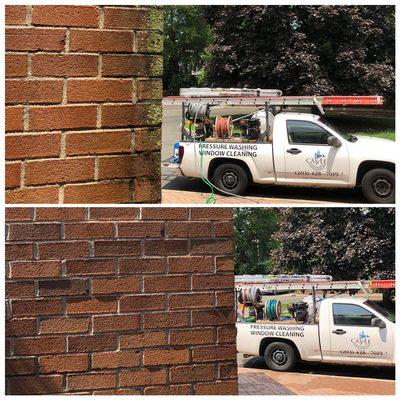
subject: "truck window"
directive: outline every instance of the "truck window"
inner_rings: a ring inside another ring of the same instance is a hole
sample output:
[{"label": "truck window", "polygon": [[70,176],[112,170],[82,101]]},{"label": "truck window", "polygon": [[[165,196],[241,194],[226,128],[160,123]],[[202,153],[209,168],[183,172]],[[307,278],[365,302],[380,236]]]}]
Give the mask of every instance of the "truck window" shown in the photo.
[{"label": "truck window", "polygon": [[335,303],[333,306],[333,317],[335,325],[358,326],[371,326],[371,319],[375,317],[371,312],[360,306],[352,304]]},{"label": "truck window", "polygon": [[318,125],[314,123],[306,121],[288,120],[287,123],[288,143],[293,144],[316,145],[327,145],[328,137],[332,135],[324,129]]}]

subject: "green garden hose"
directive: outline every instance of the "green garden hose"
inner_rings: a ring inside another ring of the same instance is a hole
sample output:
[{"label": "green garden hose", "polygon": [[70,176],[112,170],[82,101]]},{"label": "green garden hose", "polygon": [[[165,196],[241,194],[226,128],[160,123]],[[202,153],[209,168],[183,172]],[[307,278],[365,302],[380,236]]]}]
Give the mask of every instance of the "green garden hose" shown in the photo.
[{"label": "green garden hose", "polygon": [[199,170],[202,181],[209,187],[211,191],[210,195],[206,198],[205,203],[206,204],[214,204],[216,203],[216,199],[213,186],[209,183],[208,179],[204,176],[202,167],[203,165],[203,156],[204,154],[202,150],[203,143],[200,139],[199,143],[200,157],[200,161]]}]

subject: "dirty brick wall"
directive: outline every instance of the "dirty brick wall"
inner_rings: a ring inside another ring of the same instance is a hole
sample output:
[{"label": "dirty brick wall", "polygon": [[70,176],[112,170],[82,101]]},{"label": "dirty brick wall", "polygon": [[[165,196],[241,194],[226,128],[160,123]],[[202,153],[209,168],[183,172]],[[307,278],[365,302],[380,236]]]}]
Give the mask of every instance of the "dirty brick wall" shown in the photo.
[{"label": "dirty brick wall", "polygon": [[71,208],[38,208],[6,208],[6,306],[6,355],[7,393],[14,394],[83,393],[90,394],[237,394],[237,383],[233,285],[234,280],[231,253],[231,210],[218,208]]},{"label": "dirty brick wall", "polygon": [[6,135],[6,202],[11,203],[101,203],[160,202],[160,163],[162,75],[162,10],[156,7],[88,6],[10,6],[5,6]]}]

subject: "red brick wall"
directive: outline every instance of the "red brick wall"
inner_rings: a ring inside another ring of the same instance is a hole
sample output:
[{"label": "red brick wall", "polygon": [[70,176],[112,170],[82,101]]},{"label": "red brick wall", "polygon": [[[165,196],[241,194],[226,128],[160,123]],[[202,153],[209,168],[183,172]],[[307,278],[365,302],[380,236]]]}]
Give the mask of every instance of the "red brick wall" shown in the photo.
[{"label": "red brick wall", "polygon": [[235,330],[233,308],[233,270],[231,254],[231,210],[223,208],[52,208],[6,208],[6,282],[7,392],[11,394],[77,393],[160,394],[237,394]]},{"label": "red brick wall", "polygon": [[6,80],[6,202],[11,203],[103,203],[160,202],[160,132],[162,85],[162,10],[153,7],[66,6],[6,6],[5,66]]}]

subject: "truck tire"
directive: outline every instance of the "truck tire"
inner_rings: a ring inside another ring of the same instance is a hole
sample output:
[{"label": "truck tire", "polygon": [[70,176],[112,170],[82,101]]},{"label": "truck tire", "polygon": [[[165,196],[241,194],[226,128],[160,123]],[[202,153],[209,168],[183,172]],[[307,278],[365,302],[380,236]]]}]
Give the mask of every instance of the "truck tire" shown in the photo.
[{"label": "truck tire", "polygon": [[273,342],[268,345],[265,350],[264,357],[265,361],[267,365],[271,370],[280,371],[288,371],[293,368],[297,361],[297,357],[295,352],[292,346],[286,343],[282,342]]},{"label": "truck tire", "polygon": [[363,194],[367,201],[371,203],[395,203],[395,174],[391,171],[386,169],[380,168],[369,170],[363,177],[361,184]]},{"label": "truck tire", "polygon": [[217,187],[222,190],[226,192],[239,195],[245,192],[248,185],[248,177],[246,171],[240,166],[236,164],[230,163],[225,163],[218,166],[215,170],[213,177],[214,182]]}]

